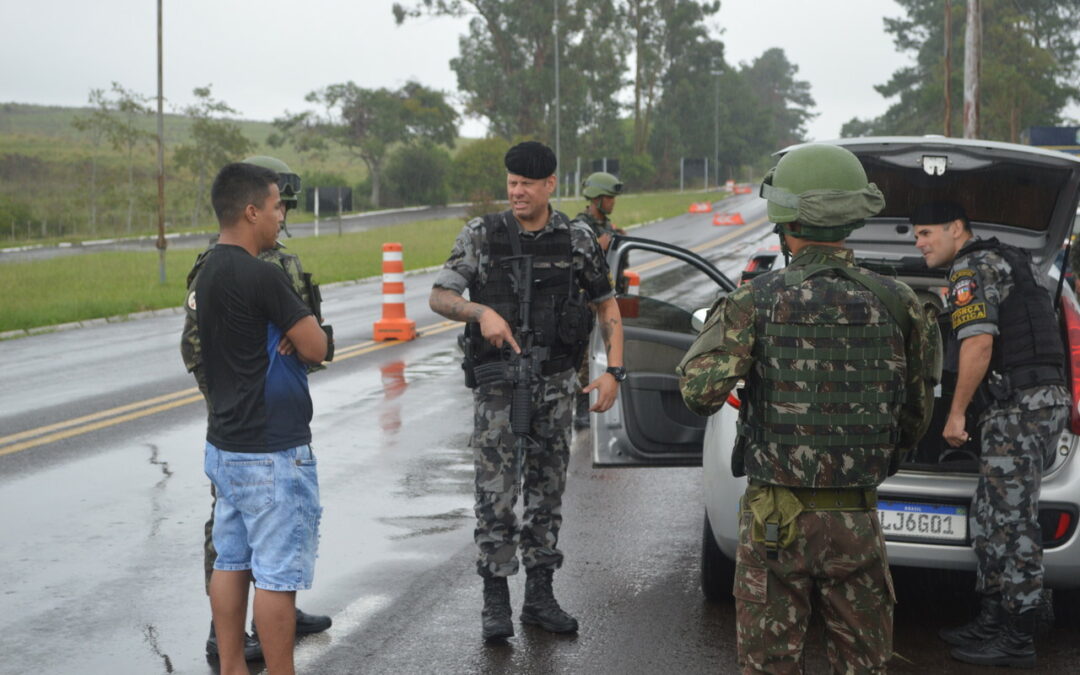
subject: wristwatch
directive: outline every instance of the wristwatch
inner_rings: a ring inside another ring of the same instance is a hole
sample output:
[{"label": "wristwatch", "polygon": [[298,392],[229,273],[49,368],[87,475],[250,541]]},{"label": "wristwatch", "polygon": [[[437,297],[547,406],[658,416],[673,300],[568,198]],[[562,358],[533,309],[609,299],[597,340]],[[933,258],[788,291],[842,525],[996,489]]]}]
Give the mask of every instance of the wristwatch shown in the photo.
[{"label": "wristwatch", "polygon": [[623,367],[612,366],[607,368],[606,372],[612,375],[617,382],[621,382],[625,380],[627,376],[627,370]]}]

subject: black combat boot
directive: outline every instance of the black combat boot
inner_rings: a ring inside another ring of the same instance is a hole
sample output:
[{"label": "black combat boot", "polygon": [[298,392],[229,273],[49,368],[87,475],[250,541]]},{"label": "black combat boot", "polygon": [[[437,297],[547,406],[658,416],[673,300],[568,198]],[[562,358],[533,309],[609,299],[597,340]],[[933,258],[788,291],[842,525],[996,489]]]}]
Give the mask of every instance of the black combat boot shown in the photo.
[{"label": "black combat boot", "polygon": [[575,429],[581,430],[589,428],[590,424],[590,416],[589,409],[590,405],[589,398],[589,394],[579,393],[576,396],[576,406],[573,425]]},{"label": "black combat boot", "polygon": [[524,603],[520,616],[521,623],[535,624],[551,632],[560,633],[576,632],[578,628],[578,621],[561,609],[553,594],[552,583],[553,570],[548,568],[527,569],[527,574]]},{"label": "black combat boot", "polygon": [[952,646],[962,647],[977,645],[993,637],[1002,629],[1004,620],[1004,611],[1001,605],[1001,597],[1000,593],[981,595],[980,609],[978,615],[968,623],[954,628],[942,628],[939,632],[939,637]]},{"label": "black combat boot", "polygon": [[[261,647],[257,635],[245,633],[244,646],[244,655],[246,661],[257,661],[263,658]],[[219,649],[213,622],[211,622],[209,635],[206,644],[206,652],[208,656],[215,658],[219,657]]]},{"label": "black combat boot", "polygon": [[507,577],[484,577],[482,620],[482,635],[485,640],[490,640],[514,637],[514,632]]},{"label": "black combat boot", "polygon": [[1021,614],[1006,613],[1003,628],[992,638],[977,645],[953,648],[950,653],[953,658],[971,664],[989,666],[1005,666],[1019,668],[1033,668],[1037,665],[1034,644],[1034,637],[1036,618],[1036,611],[1028,611]]}]

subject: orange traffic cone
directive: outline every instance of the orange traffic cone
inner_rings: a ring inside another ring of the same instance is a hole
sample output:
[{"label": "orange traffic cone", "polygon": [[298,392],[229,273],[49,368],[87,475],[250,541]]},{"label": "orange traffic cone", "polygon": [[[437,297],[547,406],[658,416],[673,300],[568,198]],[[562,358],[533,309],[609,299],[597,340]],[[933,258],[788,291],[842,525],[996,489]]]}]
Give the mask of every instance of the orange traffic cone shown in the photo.
[{"label": "orange traffic cone", "polygon": [[373,340],[378,341],[396,340],[407,341],[416,338],[415,322],[407,318],[405,313],[404,272],[402,247],[401,243],[383,243],[383,306],[382,319],[375,322]]},{"label": "orange traffic cone", "polygon": [[627,318],[637,318],[639,314],[640,276],[637,272],[629,270],[624,270],[623,275],[627,281],[627,291],[625,295],[617,298],[617,303],[619,307],[621,316]]}]

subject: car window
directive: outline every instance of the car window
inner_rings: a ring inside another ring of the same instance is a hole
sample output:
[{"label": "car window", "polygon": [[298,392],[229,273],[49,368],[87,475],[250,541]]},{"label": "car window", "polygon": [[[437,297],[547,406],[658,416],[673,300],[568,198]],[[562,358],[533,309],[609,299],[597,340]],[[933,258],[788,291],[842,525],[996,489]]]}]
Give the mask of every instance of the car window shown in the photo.
[{"label": "car window", "polygon": [[[619,266],[631,275],[622,274],[617,283],[619,305],[626,325],[689,334],[695,334],[691,321],[693,312],[703,307],[710,307],[722,293],[717,283],[697,267],[681,259],[657,253],[636,250],[629,254],[629,266],[624,257]],[[635,274],[640,283],[633,284]]]}]

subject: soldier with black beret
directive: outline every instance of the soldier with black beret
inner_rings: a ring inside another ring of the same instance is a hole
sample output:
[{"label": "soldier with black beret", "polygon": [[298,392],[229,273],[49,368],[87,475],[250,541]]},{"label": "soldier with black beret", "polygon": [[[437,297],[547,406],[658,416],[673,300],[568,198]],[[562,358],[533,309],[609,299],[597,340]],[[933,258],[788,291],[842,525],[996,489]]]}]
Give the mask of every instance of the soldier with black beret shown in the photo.
[{"label": "soldier with black beret", "polygon": [[[955,382],[943,437],[950,446],[976,445],[980,457],[980,477],[972,505],[971,530],[977,562],[977,591],[981,600],[979,614],[965,625],[940,631],[940,637],[953,646],[952,657],[971,664],[1033,667],[1036,661],[1033,638],[1043,584],[1042,541],[1037,515],[1042,469],[1052,461],[1055,444],[1068,418],[1068,395],[1065,388],[1064,351],[1050,289],[1026,251],[992,239],[975,238],[965,209],[958,203],[945,201],[923,204],[912,213],[916,245],[931,268],[949,267],[949,308],[952,328],[946,344],[943,384]],[[968,417],[978,426],[968,431]]]},{"label": "soldier with black beret", "polygon": [[[613,406],[622,378],[622,326],[605,259],[595,237],[584,228],[572,227],[566,215],[553,209],[548,201],[556,186],[556,157],[548,146],[531,140],[514,146],[505,154],[509,210],[473,219],[462,229],[430,295],[430,308],[447,318],[468,322],[464,338],[466,383],[474,389],[475,425],[469,444],[474,448],[477,526],[474,535],[479,551],[477,570],[484,582],[481,635],[488,640],[514,636],[507,577],[518,572],[518,547],[527,575],[521,620],[553,632],[576,632],[579,622],[560,608],[552,593],[552,574],[563,562],[563,554],[557,547],[561,520],[561,499],[566,481],[574,397],[577,386],[575,373],[596,316],[607,351],[608,370],[584,389],[598,394],[591,410],[602,412]],[[528,402],[512,401],[521,362],[535,363],[535,374],[528,378]],[[513,510],[520,488],[524,503],[524,515],[520,524]],[[522,321],[528,288],[532,290],[527,332]],[[528,432],[515,434],[515,427],[527,426]],[[520,278],[531,265],[531,279]]]}]

